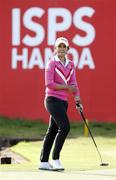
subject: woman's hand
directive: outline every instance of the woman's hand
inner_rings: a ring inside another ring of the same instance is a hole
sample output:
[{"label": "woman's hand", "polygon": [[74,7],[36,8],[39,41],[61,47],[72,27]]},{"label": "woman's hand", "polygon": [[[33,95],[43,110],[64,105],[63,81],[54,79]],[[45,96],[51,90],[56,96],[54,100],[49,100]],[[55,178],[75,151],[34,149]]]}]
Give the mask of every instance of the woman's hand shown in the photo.
[{"label": "woman's hand", "polygon": [[76,109],[77,107],[78,111],[83,111],[83,106],[81,100],[79,96],[76,96],[75,99],[76,105]]},{"label": "woman's hand", "polygon": [[75,90],[77,90],[75,85],[68,85],[68,88],[69,92],[73,93],[77,91]]}]

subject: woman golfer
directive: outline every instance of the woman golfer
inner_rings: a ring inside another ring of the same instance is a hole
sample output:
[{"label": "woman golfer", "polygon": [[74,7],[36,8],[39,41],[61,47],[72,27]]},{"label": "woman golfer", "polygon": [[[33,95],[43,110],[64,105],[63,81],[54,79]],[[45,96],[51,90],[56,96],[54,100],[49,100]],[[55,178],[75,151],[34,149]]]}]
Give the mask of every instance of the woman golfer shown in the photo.
[{"label": "woman golfer", "polygon": [[[67,115],[68,102],[67,101],[68,93],[70,92],[74,95],[75,103],[79,103],[81,108],[83,109],[81,102],[79,90],[76,79],[75,72],[74,63],[70,60],[68,59],[66,55],[69,49],[69,43],[67,39],[63,37],[61,37],[56,40],[55,45],[55,56],[49,61],[45,70],[45,84],[46,88],[45,97],[45,107],[47,111],[48,111],[50,115],[49,126],[45,136],[44,139],[43,145],[40,158],[40,164],[39,169],[44,170],[64,170],[64,168],[61,163],[59,159],[60,159],[60,153],[68,133],[70,129],[69,119]],[[53,144],[54,142],[54,147],[52,155],[52,159],[53,159],[51,163],[49,162],[49,158],[50,152]]]}]

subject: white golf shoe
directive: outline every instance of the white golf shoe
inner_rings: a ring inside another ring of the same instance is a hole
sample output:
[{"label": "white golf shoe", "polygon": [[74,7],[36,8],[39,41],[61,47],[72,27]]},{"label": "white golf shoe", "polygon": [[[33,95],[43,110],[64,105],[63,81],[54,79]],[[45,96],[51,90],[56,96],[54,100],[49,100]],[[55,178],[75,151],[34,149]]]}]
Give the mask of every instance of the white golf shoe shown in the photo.
[{"label": "white golf shoe", "polygon": [[48,162],[41,162],[39,168],[41,170],[53,170],[53,169],[52,165]]},{"label": "white golf shoe", "polygon": [[62,171],[64,170],[64,168],[61,164],[60,160],[58,159],[56,160],[52,160],[51,164],[53,168],[53,170],[57,170]]}]

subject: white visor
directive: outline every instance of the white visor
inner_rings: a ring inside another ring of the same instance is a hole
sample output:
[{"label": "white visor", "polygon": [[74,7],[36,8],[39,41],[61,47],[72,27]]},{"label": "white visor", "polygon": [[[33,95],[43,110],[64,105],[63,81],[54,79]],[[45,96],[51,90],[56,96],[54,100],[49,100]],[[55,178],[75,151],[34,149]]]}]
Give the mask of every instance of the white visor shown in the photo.
[{"label": "white visor", "polygon": [[63,37],[59,37],[61,38],[57,38],[55,43],[55,47],[57,47],[62,43],[66,45],[66,47],[69,47],[69,43],[67,39]]}]

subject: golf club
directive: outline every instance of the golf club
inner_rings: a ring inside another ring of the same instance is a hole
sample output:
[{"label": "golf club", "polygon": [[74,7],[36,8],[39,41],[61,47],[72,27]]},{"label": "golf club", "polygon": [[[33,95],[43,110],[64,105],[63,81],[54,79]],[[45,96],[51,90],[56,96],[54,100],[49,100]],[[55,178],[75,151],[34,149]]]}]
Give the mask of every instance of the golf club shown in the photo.
[{"label": "golf club", "polygon": [[101,164],[100,162],[100,166],[107,166],[110,164],[108,163],[104,163],[102,159],[102,157],[99,150],[98,149],[97,145],[92,134],[90,129],[87,123],[83,113],[81,107],[79,103],[76,104],[76,105],[79,110],[83,120],[87,128],[92,139],[98,153],[100,158]]}]

